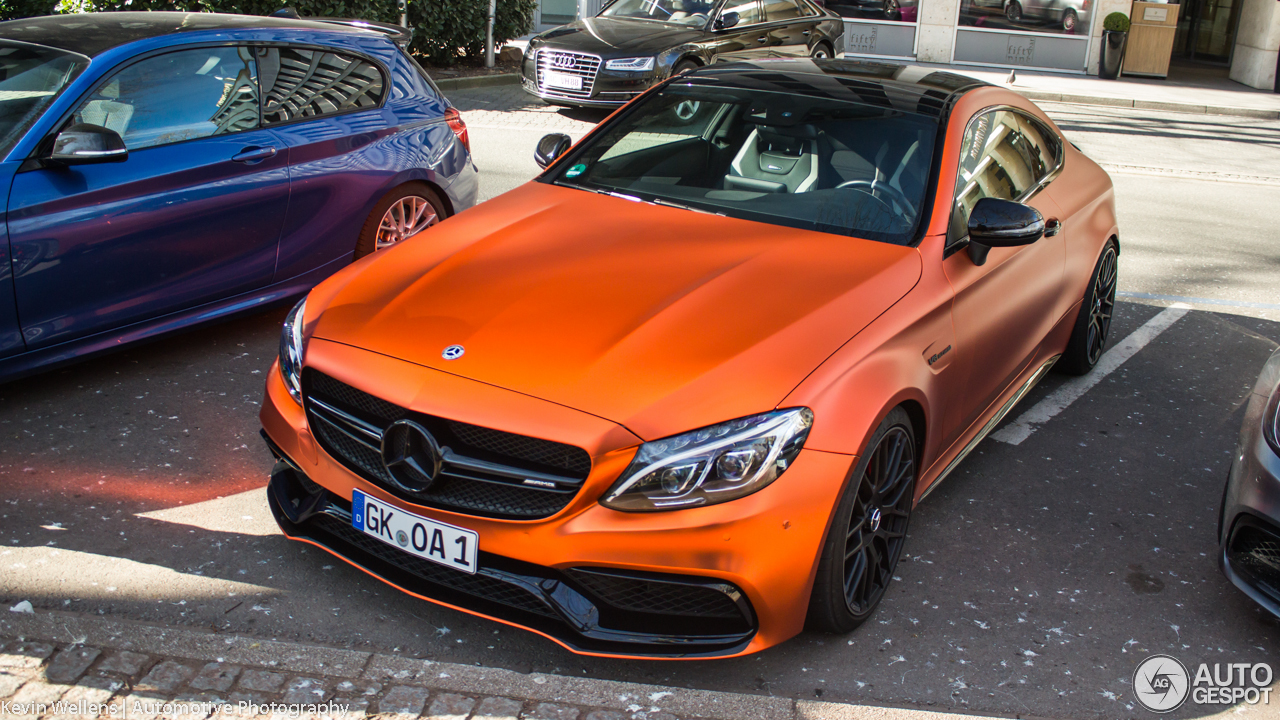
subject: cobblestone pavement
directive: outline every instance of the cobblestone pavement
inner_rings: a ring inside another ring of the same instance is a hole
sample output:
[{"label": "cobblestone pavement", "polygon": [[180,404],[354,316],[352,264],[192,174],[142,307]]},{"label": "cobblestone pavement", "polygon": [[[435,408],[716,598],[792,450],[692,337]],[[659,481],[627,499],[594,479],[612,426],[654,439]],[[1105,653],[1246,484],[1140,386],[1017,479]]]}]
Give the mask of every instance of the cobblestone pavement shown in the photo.
[{"label": "cobblestone pavement", "polygon": [[207,718],[386,718],[396,720],[760,720],[982,720],[972,716],[720,692],[539,673],[528,673],[182,628],[157,626],[68,613],[41,612],[0,614],[0,718],[112,718],[120,720],[203,720]]},{"label": "cobblestone pavement", "polygon": [[444,93],[463,114],[463,118],[469,127],[496,127],[516,129],[520,128],[579,133],[589,130],[610,113],[603,110],[569,108],[548,105],[523,91],[520,86],[514,84],[452,91]]}]

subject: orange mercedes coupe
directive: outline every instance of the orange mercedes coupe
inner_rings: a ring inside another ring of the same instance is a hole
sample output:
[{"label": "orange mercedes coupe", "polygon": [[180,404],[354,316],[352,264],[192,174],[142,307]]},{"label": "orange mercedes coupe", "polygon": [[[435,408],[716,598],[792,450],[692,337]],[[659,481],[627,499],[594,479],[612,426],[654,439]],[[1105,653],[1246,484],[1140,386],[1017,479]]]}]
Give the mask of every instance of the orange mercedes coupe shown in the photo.
[{"label": "orange mercedes coupe", "polygon": [[619,657],[726,657],[754,653],[811,628],[845,634],[871,617],[896,571],[913,506],[940,483],[1049,369],[1088,373],[1106,342],[1116,290],[1118,233],[1112,183],[1033,103],[1010,91],[933,69],[869,62],[793,59],[710,66],[666,80],[621,109],[572,147],[567,136],[544,137],[535,154],[546,170],[535,180],[357,262],[316,287],[288,316],[260,418],[277,462],[268,487],[270,505],[286,536],[324,549],[373,576],[419,598],[537,632],[577,653]]}]

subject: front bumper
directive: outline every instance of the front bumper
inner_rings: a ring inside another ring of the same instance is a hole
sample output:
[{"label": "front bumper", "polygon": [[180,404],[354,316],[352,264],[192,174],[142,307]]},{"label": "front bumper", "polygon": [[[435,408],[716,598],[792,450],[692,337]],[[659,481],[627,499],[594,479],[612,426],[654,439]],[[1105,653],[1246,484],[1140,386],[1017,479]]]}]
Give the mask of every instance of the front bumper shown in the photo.
[{"label": "front bumper", "polygon": [[[615,452],[594,453],[591,473],[577,497],[557,514],[538,520],[507,520],[459,513],[408,503],[347,469],[323,450],[312,436],[303,411],[286,393],[276,367],[271,368],[261,417],[267,439],[280,462],[269,485],[272,510],[286,536],[319,546],[401,590],[433,602],[536,632],[577,653],[616,657],[727,657],[752,653],[788,639],[802,630],[819,551],[831,513],[854,457],[804,450],[781,479],[754,495],[721,505],[664,513],[621,513],[595,502],[631,459],[635,444]],[[573,412],[532,399],[350,347],[313,339],[307,353],[307,365],[351,382],[354,377],[375,395],[409,399],[389,388],[399,382],[418,389],[417,398],[466,398],[466,421],[494,418],[495,404],[522,408],[503,430],[570,425],[552,413]],[[481,572],[474,576],[424,562],[352,529],[349,514],[354,488],[412,513],[478,532]],[[716,612],[689,611],[689,604],[718,606]],[[673,595],[672,604],[649,602],[656,595]],[[442,409],[413,404],[416,411],[440,414]]]},{"label": "front bumper", "polygon": [[1254,392],[1247,406],[1238,448],[1229,473],[1221,510],[1219,533],[1219,563],[1223,572],[1234,585],[1272,614],[1280,618],[1280,458],[1262,436],[1262,421],[1269,394],[1269,388],[1266,395]]},{"label": "front bumper", "polygon": [[610,71],[603,68],[603,63],[584,81],[590,85],[583,93],[555,89],[539,83],[539,76],[537,54],[547,49],[540,49],[526,58],[522,66],[521,80],[522,88],[528,93],[540,98],[549,103],[577,107],[587,107],[608,109],[620,107],[641,94],[659,81],[657,70],[642,73]]}]

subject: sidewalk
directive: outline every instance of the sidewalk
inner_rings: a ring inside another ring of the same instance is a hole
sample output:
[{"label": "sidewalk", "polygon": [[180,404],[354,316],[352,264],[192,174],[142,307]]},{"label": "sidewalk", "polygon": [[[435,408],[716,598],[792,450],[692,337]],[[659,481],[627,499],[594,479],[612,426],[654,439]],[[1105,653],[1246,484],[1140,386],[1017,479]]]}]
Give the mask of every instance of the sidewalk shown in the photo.
[{"label": "sidewalk", "polygon": [[1252,88],[1228,79],[1227,69],[1180,63],[1171,66],[1169,79],[1125,77],[1115,80],[1106,80],[1091,76],[1018,70],[1012,87],[1006,83],[1011,70],[1005,69],[972,67],[960,65],[922,64],[923,66],[974,77],[990,83],[1010,88],[1034,100],[1104,105],[1144,109],[1244,116],[1280,120],[1280,94]]},{"label": "sidewalk", "polygon": [[976,716],[820,702],[511,671],[208,632],[192,628],[169,628],[81,615],[45,612],[34,614],[4,612],[0,617],[0,718],[107,718],[195,720],[206,718],[360,718],[375,716],[406,720],[423,717],[434,720],[890,720],[982,720]]}]

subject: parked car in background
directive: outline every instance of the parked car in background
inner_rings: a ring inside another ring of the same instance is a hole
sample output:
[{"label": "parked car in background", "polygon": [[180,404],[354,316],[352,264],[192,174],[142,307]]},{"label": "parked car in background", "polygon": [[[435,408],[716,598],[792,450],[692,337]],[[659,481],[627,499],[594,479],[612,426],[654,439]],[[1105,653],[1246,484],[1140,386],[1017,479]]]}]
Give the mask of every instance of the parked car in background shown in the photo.
[{"label": "parked car in background", "polygon": [[544,137],[535,156],[547,172],[402,246],[339,273],[312,291],[286,319],[278,361],[268,375],[260,418],[276,463],[266,494],[284,534],[319,547],[418,597],[536,631],[577,652],[612,656],[725,657],[760,651],[809,628],[842,634],[869,620],[897,572],[913,507],[952,471],[1051,367],[1082,375],[1103,355],[1115,299],[1118,238],[1113,186],[1105,171],[1067,142],[1048,117],[1022,95],[950,73],[880,62],[797,59],[720,64],[669,78],[572,147],[566,134]]},{"label": "parked car in background", "polygon": [[1043,26],[1046,31],[1057,32],[1065,34],[1087,33],[1091,16],[1093,0],[961,0],[961,15],[979,16],[978,9],[982,8],[992,13],[1003,14],[1006,21],[1014,26],[1036,25]]},{"label": "parked car in background", "polygon": [[1276,351],[1267,361],[1249,397],[1235,455],[1228,478],[1220,511],[1218,531],[1220,566],[1230,581],[1270,613],[1280,617],[1280,351]]},{"label": "parked car in background", "polygon": [[160,334],[235,315],[298,295],[357,257],[377,251],[475,203],[479,184],[461,117],[389,33],[370,25],[227,15],[146,12],[50,16],[0,23],[0,186],[5,189],[7,238],[0,238],[0,381]]},{"label": "parked car in background", "polygon": [[827,0],[823,6],[844,17],[897,20],[912,22],[917,21],[918,0]]},{"label": "parked car in background", "polygon": [[674,74],[721,61],[762,59],[768,57],[837,57],[844,52],[843,22],[839,16],[808,0],[618,0],[608,5],[595,17],[577,21],[540,34],[530,41],[522,66],[522,83],[525,90],[552,104],[592,107],[614,107],[624,104],[654,84]]}]

